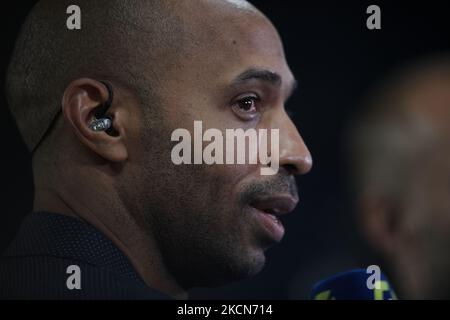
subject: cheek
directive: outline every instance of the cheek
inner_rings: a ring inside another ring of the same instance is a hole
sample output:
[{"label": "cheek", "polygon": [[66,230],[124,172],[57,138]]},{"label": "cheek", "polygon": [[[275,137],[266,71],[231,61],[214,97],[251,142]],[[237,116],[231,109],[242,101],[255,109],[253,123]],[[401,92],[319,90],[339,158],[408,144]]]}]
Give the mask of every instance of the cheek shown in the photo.
[{"label": "cheek", "polygon": [[[164,128],[160,127],[158,135],[151,133],[145,141],[146,147],[145,157],[141,160],[142,166],[146,167],[145,173],[149,183],[153,185],[152,189],[158,193],[158,198],[163,199],[167,202],[164,206],[171,207],[172,212],[177,209],[184,212],[189,211],[196,215],[207,212],[211,207],[217,212],[226,210],[235,212],[239,207],[239,184],[248,176],[252,176],[259,171],[259,167],[255,165],[235,165],[215,164],[211,165],[203,164],[196,165],[192,164],[186,164],[174,165],[171,157],[173,148],[181,141],[171,141],[172,132],[177,129],[187,129],[191,131],[196,120],[209,118],[204,112],[209,108],[202,108],[202,113],[192,109],[188,114],[182,111],[172,114],[163,113],[164,121]],[[225,131],[225,124],[218,119],[226,120],[224,116],[214,114],[214,121],[203,121],[203,132],[208,128],[217,128]],[[194,147],[191,143],[191,160],[193,160]],[[202,149],[203,151],[210,142],[203,142]],[[219,219],[226,219],[225,215]],[[193,117],[194,112],[198,117]],[[193,131],[190,138],[194,137]]]},{"label": "cheek", "polygon": [[189,225],[195,222],[191,227],[192,232],[200,227],[200,233],[208,237],[207,234],[214,234],[219,238],[224,238],[232,234],[241,234],[245,228],[241,222],[248,222],[243,217],[243,212],[242,207],[239,201],[239,184],[242,166],[224,166],[214,165],[210,166],[202,165],[182,165],[176,167],[176,174],[173,178],[177,180],[176,185],[177,190],[181,194],[173,204],[172,210],[182,212],[183,217],[179,217]]},{"label": "cheek", "polygon": [[236,186],[242,173],[237,170],[236,166],[216,165],[181,165],[176,168],[177,174],[174,178],[179,180],[180,185],[180,189],[188,195],[189,205],[196,206],[205,210],[212,207],[232,207],[236,206],[237,196]]},{"label": "cheek", "polygon": [[202,166],[200,175],[203,180],[202,182],[206,187],[206,191],[211,199],[215,204],[220,205],[223,211],[231,211],[230,216],[235,219],[237,215],[242,215],[242,210],[245,209],[246,204],[242,203],[241,195],[245,187],[253,181],[259,178],[259,167],[255,165],[213,165],[209,166]]}]

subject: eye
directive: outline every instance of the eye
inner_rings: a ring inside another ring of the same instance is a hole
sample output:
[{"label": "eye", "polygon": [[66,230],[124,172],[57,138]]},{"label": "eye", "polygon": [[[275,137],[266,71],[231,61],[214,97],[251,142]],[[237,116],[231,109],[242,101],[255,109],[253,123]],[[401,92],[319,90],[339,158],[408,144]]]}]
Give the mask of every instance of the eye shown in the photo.
[{"label": "eye", "polygon": [[240,117],[246,120],[251,120],[258,116],[259,115],[258,104],[260,102],[260,98],[257,96],[254,95],[250,96],[246,96],[237,100],[232,106],[233,111]]}]

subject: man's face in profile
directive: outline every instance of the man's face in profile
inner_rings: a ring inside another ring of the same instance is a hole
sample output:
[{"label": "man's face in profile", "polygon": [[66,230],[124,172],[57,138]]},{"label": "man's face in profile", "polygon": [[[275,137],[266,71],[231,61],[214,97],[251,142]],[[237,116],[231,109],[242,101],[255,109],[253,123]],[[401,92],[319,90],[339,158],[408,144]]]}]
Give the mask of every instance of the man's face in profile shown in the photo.
[{"label": "man's face in profile", "polygon": [[[204,21],[193,24],[193,43],[175,66],[162,75],[157,105],[143,106],[150,110],[143,118],[140,126],[141,138],[132,155],[135,162],[130,175],[120,183],[121,196],[149,232],[153,234],[167,266],[184,287],[224,282],[250,276],[261,270],[265,261],[264,250],[281,240],[285,230],[276,216],[293,210],[299,199],[293,174],[306,173],[311,168],[311,157],[297,130],[285,111],[284,105],[294,89],[295,81],[285,59],[281,42],[275,29],[264,17],[254,13],[236,14],[232,10],[221,15],[205,15]],[[277,175],[265,176],[260,174],[261,164],[174,165],[171,159],[171,150],[176,143],[171,141],[171,133],[178,128],[188,129],[193,137],[194,121],[202,121],[203,129],[216,128],[223,132],[227,129],[280,129],[280,167]]]}]

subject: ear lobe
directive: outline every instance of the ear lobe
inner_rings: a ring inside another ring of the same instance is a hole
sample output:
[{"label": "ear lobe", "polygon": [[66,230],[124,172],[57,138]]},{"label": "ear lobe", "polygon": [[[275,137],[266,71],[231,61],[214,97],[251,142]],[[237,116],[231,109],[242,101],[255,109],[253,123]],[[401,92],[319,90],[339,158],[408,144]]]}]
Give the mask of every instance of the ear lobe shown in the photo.
[{"label": "ear lobe", "polygon": [[94,120],[97,110],[103,106],[110,98],[108,90],[104,84],[96,80],[84,78],[85,79],[78,79],[69,84],[64,93],[62,101],[62,111],[65,118],[79,141],[100,157],[112,162],[122,162],[126,160],[128,156],[127,148],[124,142],[122,134],[124,129],[117,126],[122,121],[115,121],[115,111],[114,100],[106,115],[112,120],[112,125],[114,134],[109,134],[108,131],[96,131],[91,128],[91,125]]}]

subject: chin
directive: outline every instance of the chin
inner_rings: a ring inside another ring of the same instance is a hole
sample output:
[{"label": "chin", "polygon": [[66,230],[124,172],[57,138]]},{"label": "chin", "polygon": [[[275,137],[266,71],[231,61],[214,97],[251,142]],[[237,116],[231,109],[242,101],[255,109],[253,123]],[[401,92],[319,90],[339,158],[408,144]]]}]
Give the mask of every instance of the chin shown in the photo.
[{"label": "chin", "polygon": [[196,283],[196,286],[216,287],[243,280],[250,278],[258,274],[264,268],[266,260],[264,253],[262,249],[257,250],[253,249],[251,250],[245,250],[247,254],[243,255],[241,251],[228,256],[227,258],[224,257],[220,266],[220,272],[219,270],[209,277],[202,278],[201,283]]},{"label": "chin", "polygon": [[235,280],[241,280],[252,277],[256,275],[263,270],[266,262],[266,258],[263,249],[259,248],[253,248],[248,250],[246,255],[244,257],[241,252],[240,260],[236,262],[236,265],[234,270]]}]

